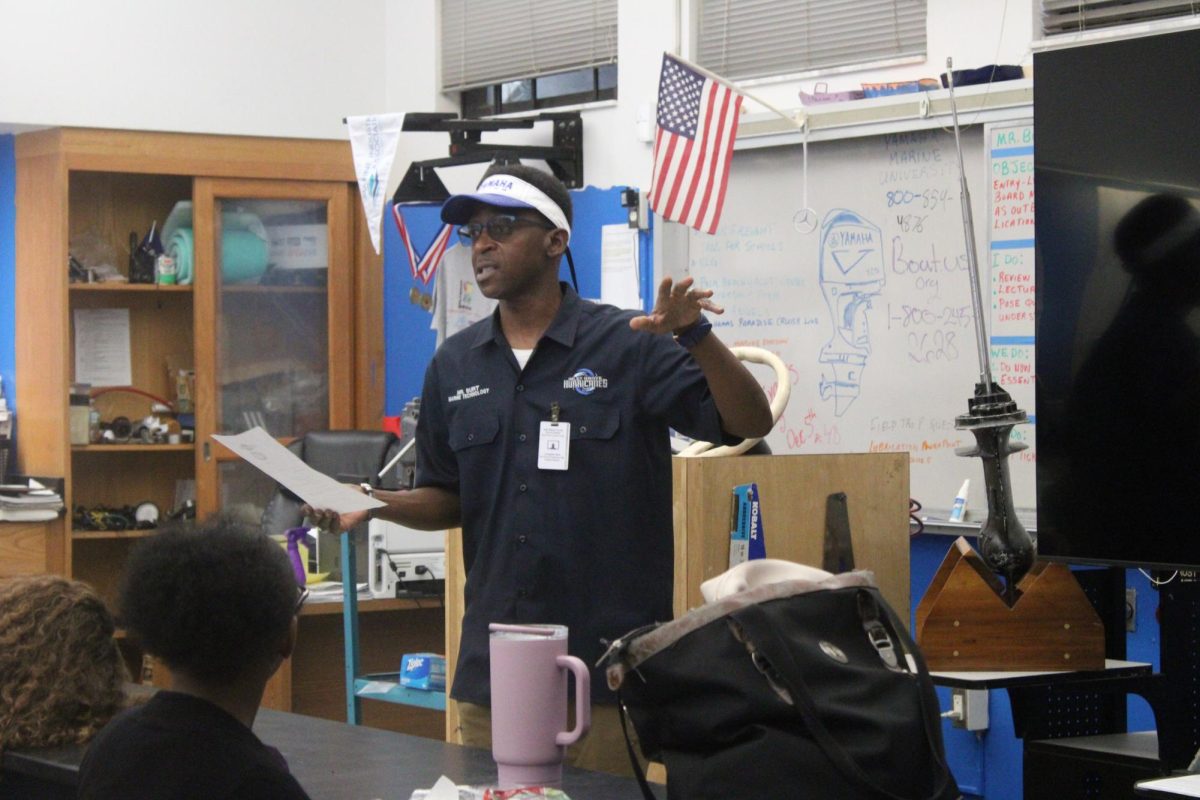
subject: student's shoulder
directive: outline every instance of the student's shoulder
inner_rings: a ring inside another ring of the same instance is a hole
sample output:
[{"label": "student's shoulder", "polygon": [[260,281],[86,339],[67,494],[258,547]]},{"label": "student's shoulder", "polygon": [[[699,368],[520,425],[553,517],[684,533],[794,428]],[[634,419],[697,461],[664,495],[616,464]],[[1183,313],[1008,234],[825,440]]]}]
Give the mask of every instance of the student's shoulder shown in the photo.
[{"label": "student's shoulder", "polygon": [[84,766],[98,757],[104,758],[105,752],[131,745],[138,746],[143,742],[143,729],[142,718],[145,712],[143,705],[136,705],[123,710],[106,723],[90,741],[85,752],[83,762]]}]

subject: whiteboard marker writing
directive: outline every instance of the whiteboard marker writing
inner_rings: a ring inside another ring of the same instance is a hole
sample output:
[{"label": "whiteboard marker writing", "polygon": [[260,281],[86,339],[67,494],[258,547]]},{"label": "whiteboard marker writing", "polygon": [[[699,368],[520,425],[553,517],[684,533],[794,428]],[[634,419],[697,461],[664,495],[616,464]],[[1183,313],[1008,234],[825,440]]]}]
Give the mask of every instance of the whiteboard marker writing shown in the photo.
[{"label": "whiteboard marker writing", "polygon": [[970,479],[965,479],[954,500],[952,509],[949,516],[949,520],[953,522],[962,522],[965,514],[965,508],[969,489]]}]

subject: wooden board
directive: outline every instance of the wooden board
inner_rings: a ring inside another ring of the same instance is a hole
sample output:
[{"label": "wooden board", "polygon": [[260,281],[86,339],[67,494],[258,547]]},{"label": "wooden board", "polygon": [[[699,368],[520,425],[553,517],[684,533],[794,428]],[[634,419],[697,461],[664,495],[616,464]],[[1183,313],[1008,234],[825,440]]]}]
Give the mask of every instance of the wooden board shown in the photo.
[{"label": "wooden board", "polygon": [[[453,683],[459,648],[459,640],[461,632],[461,621],[465,612],[464,590],[466,577],[463,564],[462,533],[461,529],[452,529],[447,533],[446,558],[446,574],[445,643],[447,682],[448,690]],[[445,737],[447,741],[461,744],[460,722],[456,702],[448,697],[447,701]]]},{"label": "wooden board", "polygon": [[357,182],[351,151],[344,141],[193,134],[75,128],[59,128],[20,135],[15,142],[17,159],[67,152],[69,169],[138,173],[258,178]]},{"label": "wooden board", "polygon": [[931,670],[952,671],[1016,671],[1099,670],[1105,666],[1105,640],[1103,623],[1066,564],[1038,561],[1017,585],[1019,596],[1011,607],[1003,600],[1001,584],[963,537],[958,539],[940,566],[918,608],[916,616],[916,638]]},{"label": "wooden board", "polygon": [[47,551],[48,529],[52,523],[42,522],[0,522],[0,578],[43,573],[49,571],[47,564]]},{"label": "wooden board", "polygon": [[767,557],[821,567],[823,554],[826,498],[834,492],[846,492],[856,569],[871,569],[884,596],[903,620],[909,617],[909,581],[908,456],[902,453],[779,455],[726,458],[675,458],[675,615],[701,604],[700,584],[728,569],[732,488],[752,482],[758,485]]}]

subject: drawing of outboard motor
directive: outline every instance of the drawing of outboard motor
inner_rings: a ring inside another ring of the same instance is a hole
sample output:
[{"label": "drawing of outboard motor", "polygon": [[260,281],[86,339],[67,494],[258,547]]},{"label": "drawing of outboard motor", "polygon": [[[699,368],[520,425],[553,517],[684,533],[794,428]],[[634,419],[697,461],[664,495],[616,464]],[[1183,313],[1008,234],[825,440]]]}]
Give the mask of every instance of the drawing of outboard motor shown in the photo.
[{"label": "drawing of outboard motor", "polygon": [[823,371],[819,387],[822,400],[834,399],[835,415],[840,417],[859,395],[862,372],[871,351],[866,312],[871,307],[870,298],[881,293],[885,282],[882,236],[879,228],[856,213],[845,209],[834,209],[823,219],[819,260],[819,282],[834,325],[832,336],[822,349],[818,362],[829,366]]}]

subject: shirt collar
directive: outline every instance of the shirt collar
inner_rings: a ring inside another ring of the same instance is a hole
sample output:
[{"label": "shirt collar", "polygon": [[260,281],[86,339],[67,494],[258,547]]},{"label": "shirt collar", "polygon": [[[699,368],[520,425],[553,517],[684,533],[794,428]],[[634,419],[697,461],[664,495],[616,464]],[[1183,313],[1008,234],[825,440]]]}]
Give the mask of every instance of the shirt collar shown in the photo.
[{"label": "shirt collar", "polygon": [[[567,347],[573,346],[579,323],[579,319],[584,307],[584,302],[570,285],[560,281],[559,285],[562,292],[562,300],[558,312],[542,337],[553,340]],[[499,307],[492,312],[490,325],[480,326],[476,333],[471,348],[479,347],[489,342],[494,342],[501,346],[507,346],[501,327]]]}]

